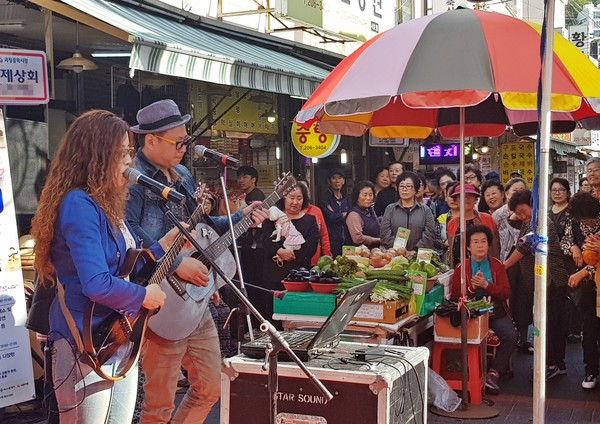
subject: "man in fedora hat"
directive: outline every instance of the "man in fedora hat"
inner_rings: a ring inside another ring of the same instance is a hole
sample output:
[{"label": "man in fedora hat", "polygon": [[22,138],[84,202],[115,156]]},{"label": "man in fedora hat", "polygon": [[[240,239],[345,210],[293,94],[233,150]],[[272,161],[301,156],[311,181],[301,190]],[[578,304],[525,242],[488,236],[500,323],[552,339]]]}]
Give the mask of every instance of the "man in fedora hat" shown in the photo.
[{"label": "man in fedora hat", "polygon": [[[197,327],[190,335],[180,340],[171,340],[148,329],[142,357],[142,369],[146,378],[144,386],[144,403],[141,415],[141,423],[198,423],[203,422],[220,395],[220,368],[221,358],[218,334],[205,300],[203,306],[195,309],[195,316],[183,311],[181,316],[165,316],[160,319],[172,320],[174,329],[183,320],[197,320]],[[150,104],[137,113],[138,124],[130,129],[138,135],[139,148],[136,159],[136,168],[142,173],[184,194],[187,199],[183,205],[170,204],[170,208],[180,221],[187,221],[197,206],[194,194],[196,185],[189,170],[180,163],[192,139],[188,134],[185,125],[190,119],[190,115],[181,115],[178,107],[173,100],[167,99]],[[144,247],[150,245],[174,226],[160,209],[161,198],[140,185],[135,184],[130,187],[130,197],[127,204],[127,219]],[[198,259],[179,256],[171,268],[179,277],[194,285],[205,286],[209,280],[208,270]],[[187,371],[190,387],[174,414],[174,399],[181,366]],[[269,214],[262,210],[258,201],[233,215],[234,223],[251,213],[256,224],[261,223]],[[228,230],[227,217],[207,217],[206,221],[220,234]],[[213,300],[217,305],[220,300],[216,292]]]}]

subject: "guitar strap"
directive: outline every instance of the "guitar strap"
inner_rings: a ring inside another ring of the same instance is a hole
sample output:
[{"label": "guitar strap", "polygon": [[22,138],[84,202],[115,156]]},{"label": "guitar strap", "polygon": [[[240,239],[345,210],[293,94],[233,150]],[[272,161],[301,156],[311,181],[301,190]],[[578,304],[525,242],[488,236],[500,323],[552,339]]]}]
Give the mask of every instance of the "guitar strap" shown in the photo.
[{"label": "guitar strap", "polygon": [[84,362],[93,366],[93,362],[89,356],[89,354],[85,351],[81,336],[73,317],[71,313],[66,305],[65,298],[65,291],[63,285],[57,278],[58,295],[60,306],[66,321],[70,330],[72,334],[77,347],[77,351]]}]

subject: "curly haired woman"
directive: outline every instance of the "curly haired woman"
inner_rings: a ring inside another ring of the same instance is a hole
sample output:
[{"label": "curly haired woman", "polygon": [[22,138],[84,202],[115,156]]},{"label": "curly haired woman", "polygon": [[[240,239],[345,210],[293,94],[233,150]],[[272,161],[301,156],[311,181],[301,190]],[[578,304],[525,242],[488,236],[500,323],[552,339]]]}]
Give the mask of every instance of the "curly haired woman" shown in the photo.
[{"label": "curly haired woman", "polygon": [[[92,325],[92,332],[103,319],[114,311],[135,316],[142,308],[155,309],[164,304],[165,294],[156,283],[145,287],[131,283],[119,275],[128,248],[136,248],[137,242],[124,219],[127,194],[127,180],[123,174],[132,162],[126,122],[107,111],[95,110],[84,114],[74,121],[62,141],[42,193],[37,214],[32,222],[32,233],[36,239],[35,254],[35,267],[41,280],[53,285],[61,284],[64,288],[66,306],[80,332],[83,326],[84,312],[89,301],[96,303]],[[82,423],[131,422],[137,389],[137,367],[125,378],[119,381],[101,379],[84,360],[75,345],[75,339],[65,318],[57,297],[50,310],[50,339],[53,344],[53,380],[61,422]],[[156,257],[162,257],[178,233],[174,230],[150,248]],[[119,352],[103,365],[103,370],[109,375]]]}]

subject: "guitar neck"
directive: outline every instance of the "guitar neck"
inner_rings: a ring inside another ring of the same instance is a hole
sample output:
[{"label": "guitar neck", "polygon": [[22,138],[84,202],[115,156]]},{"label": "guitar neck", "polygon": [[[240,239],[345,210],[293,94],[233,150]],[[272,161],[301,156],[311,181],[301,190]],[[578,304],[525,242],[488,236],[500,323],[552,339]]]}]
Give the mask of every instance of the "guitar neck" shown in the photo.
[{"label": "guitar neck", "polygon": [[[165,276],[179,254],[186,240],[185,236],[180,233],[176,237],[170,248],[161,259],[159,264],[148,280],[148,284],[159,284]],[[194,228],[199,221],[203,214],[204,202],[201,202],[193,212],[188,222],[190,228]]]},{"label": "guitar neck", "polygon": [[[214,260],[220,256],[223,252],[229,248],[233,241],[231,232],[228,231],[209,246],[205,251],[207,256]],[[253,223],[251,214],[245,217],[234,226],[233,230],[234,236],[236,239],[250,228]],[[269,195],[266,199],[262,201],[262,208],[267,209],[274,205],[281,197],[279,193],[276,191]]]}]

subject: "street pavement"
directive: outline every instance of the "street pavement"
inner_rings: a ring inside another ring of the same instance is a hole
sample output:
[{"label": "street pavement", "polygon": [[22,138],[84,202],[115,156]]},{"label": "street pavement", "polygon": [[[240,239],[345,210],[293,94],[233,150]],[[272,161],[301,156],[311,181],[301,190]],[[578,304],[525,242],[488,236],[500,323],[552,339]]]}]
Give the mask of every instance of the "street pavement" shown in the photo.
[{"label": "street pavement", "polygon": [[[556,376],[547,383],[547,394],[545,423],[550,424],[577,423],[600,423],[600,389],[588,392],[582,390],[581,385],[584,375],[581,346],[577,344],[568,344],[567,349],[567,375]],[[493,402],[493,406],[500,412],[499,417],[487,420],[460,420],[442,417],[429,413],[428,418],[429,424],[450,423],[494,423],[509,422],[513,424],[526,424],[532,422],[533,386],[530,380],[533,361],[533,355],[516,352],[513,358],[514,376],[510,379],[501,380],[502,394],[495,396],[486,396],[487,400]],[[43,416],[38,403],[34,401],[10,407],[6,409],[4,417],[0,417],[0,424],[17,424],[44,423]],[[220,423],[218,405],[216,405],[205,424],[216,424]],[[183,394],[177,394],[177,402],[181,401]]]}]

